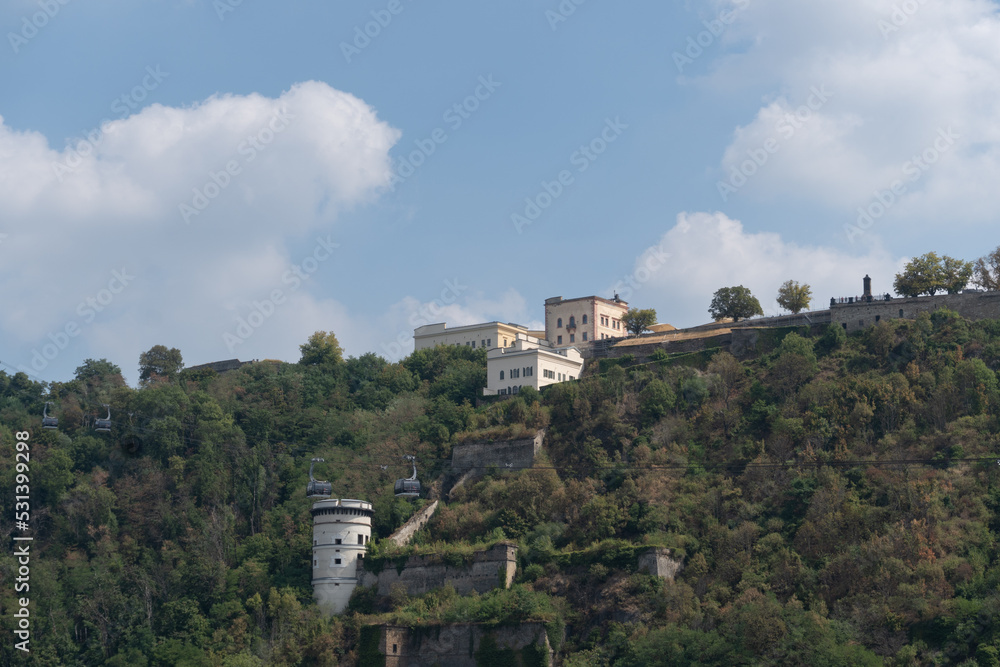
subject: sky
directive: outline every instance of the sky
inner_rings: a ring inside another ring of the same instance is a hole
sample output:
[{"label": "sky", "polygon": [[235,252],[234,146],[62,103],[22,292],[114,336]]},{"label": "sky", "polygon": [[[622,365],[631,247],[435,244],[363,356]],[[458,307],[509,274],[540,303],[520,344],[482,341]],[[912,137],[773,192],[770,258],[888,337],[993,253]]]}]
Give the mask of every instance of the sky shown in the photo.
[{"label": "sky", "polygon": [[972,261],[1000,245],[995,221],[1000,195],[1000,7],[990,0],[694,0],[683,2],[582,0],[282,2],[263,0],[7,0],[0,7],[0,294],[0,368],[46,381],[68,381],[85,358],[108,358],[135,385],[139,354],[157,344],[179,348],[188,366],[229,358],[298,360],[299,348],[314,331],[333,331],[349,356],[374,352],[393,361],[411,353],[413,327],[443,321],[453,326],[496,320],[541,328],[545,298],[620,294],[631,306],[656,309],[659,321],[682,327],[706,323],[712,294],[722,286],[746,285],[769,314],[778,314],[777,289],[787,279],[811,285],[816,310],[835,297],[857,295],[867,273],[876,292],[891,292],[893,277],[911,257],[932,251]]}]

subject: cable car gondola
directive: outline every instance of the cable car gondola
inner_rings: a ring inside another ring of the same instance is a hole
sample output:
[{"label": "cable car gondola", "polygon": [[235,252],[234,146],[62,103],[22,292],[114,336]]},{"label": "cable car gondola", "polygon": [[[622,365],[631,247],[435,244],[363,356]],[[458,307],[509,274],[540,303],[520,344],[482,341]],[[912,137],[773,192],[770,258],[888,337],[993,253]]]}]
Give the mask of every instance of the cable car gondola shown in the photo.
[{"label": "cable car gondola", "polygon": [[48,416],[47,411],[48,407],[53,404],[51,401],[46,401],[43,410],[43,414],[42,425],[43,429],[58,429],[58,418]]},{"label": "cable car gondola", "polygon": [[323,458],[312,458],[309,473],[309,482],[307,486],[307,497],[312,498],[329,498],[332,494],[332,483],[328,481],[324,481],[316,480],[313,475],[313,469],[316,462],[325,462]]},{"label": "cable car gondola", "polygon": [[417,480],[416,457],[412,455],[407,455],[402,457],[411,461],[413,466],[413,473],[411,477],[406,479],[400,479],[395,482],[394,489],[396,497],[415,497],[419,496],[421,488],[420,482]]},{"label": "cable car gondola", "polygon": [[103,404],[103,407],[107,409],[107,418],[96,418],[94,425],[95,431],[106,433],[110,432],[112,424],[110,408],[108,404]]}]

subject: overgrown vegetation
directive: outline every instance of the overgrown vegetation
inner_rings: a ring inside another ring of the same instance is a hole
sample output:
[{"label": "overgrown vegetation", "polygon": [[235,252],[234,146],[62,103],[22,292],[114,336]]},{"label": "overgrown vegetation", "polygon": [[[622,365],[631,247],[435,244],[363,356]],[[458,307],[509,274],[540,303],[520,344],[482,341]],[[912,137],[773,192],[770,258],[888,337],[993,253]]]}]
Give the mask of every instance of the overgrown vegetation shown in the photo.
[{"label": "overgrown vegetation", "polygon": [[[759,340],[756,357],[740,360],[724,351],[604,363],[585,379],[474,406],[485,377],[485,354],[462,346],[421,351],[396,364],[372,355],[343,359],[329,335],[310,338],[301,364],[257,363],[219,375],[205,371],[153,374],[140,390],[125,386],[113,363],[88,361],[71,381],[46,387],[21,374],[0,377],[0,457],[13,462],[13,429],[31,430],[32,559],[32,665],[346,665],[374,659],[369,626],[383,621],[419,627],[456,622],[544,622],[566,665],[726,664],[731,665],[996,665],[1000,639],[998,382],[1000,321],[969,322],[942,310],[913,321],[891,320],[849,337],[840,329],[777,330]],[[524,437],[546,427],[545,457],[529,470],[494,471],[455,490],[406,551],[375,543],[369,567],[421,552],[461,560],[502,538],[518,542],[519,573],[512,589],[461,597],[447,587],[416,598],[398,590],[382,601],[361,589],[343,617],[324,618],[313,603],[310,582],[311,524],[305,486],[310,456],[322,456],[336,496],[369,499],[375,506],[374,533],[384,539],[413,513],[415,504],[392,496],[392,480],[409,475],[401,454],[416,453],[424,487],[446,492],[452,445],[481,437]],[[638,552],[650,546],[665,546],[685,565],[673,582],[635,571]],[[14,470],[0,470],[0,512],[13,516]],[[116,420],[110,435],[93,432],[91,418],[107,402]],[[43,401],[54,400],[59,431],[40,429]],[[0,589],[5,630],[10,630],[13,587]],[[12,582],[17,565],[8,552],[0,557],[2,580]],[[0,655],[14,661],[9,642]]]}]

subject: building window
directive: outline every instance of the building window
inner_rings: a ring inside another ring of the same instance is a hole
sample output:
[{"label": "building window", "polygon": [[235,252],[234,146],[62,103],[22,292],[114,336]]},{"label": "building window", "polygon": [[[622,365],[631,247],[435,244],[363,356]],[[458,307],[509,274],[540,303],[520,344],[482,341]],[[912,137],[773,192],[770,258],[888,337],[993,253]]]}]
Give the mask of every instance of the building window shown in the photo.
[{"label": "building window", "polygon": [[864,320],[859,320],[859,326],[864,326]]},{"label": "building window", "polygon": [[900,309],[899,312],[899,317],[903,318],[902,317],[904,316],[904,312],[903,309]]},{"label": "building window", "polygon": [[875,321],[878,322],[880,321],[880,315],[876,315],[875,317]]},{"label": "building window", "polygon": [[557,328],[562,328],[562,318],[558,318],[557,321]]},{"label": "building window", "polygon": [[587,341],[588,339],[588,332],[583,332],[582,335],[582,339],[583,341]]},{"label": "building window", "polygon": [[572,316],[569,319],[569,328],[575,328],[576,326],[575,322],[575,318],[576,317]]},{"label": "building window", "polygon": [[558,336],[557,337],[557,344],[562,344],[562,336],[560,335]]},{"label": "building window", "polygon": [[486,339],[486,347],[492,347],[492,340],[493,339],[490,338]]},{"label": "building window", "polygon": [[507,345],[507,339],[504,339],[504,347],[508,346]]},{"label": "building window", "polygon": [[586,314],[582,316],[582,324],[586,325],[587,323],[588,325],[588,314],[587,316]]},{"label": "building window", "polygon": [[474,350],[476,347],[476,341],[472,341],[471,344],[471,346]]},{"label": "building window", "polygon": [[359,545],[363,545],[363,537],[362,535],[358,535],[358,543]]},{"label": "building window", "polygon": [[397,644],[394,643],[392,646],[392,650],[395,655],[397,652]]},{"label": "building window", "polygon": [[318,561],[316,560],[314,560],[313,566],[314,568],[318,567]]},{"label": "building window", "polygon": [[336,538],[334,543],[336,544],[340,544],[342,543],[342,539],[340,538]]},{"label": "building window", "polygon": [[575,334],[570,334],[569,339],[570,337],[570,342],[575,342]]},{"label": "building window", "polygon": [[342,559],[340,558],[336,558],[335,560],[335,564],[338,565],[342,564]]},{"label": "building window", "polygon": [[843,328],[846,330],[847,328],[847,323],[842,323]]},{"label": "building window", "polygon": [[505,379],[505,375],[503,370],[501,370],[499,379],[502,380],[504,380]]},{"label": "building window", "polygon": [[569,380],[571,381],[575,380],[575,376],[569,376]]}]

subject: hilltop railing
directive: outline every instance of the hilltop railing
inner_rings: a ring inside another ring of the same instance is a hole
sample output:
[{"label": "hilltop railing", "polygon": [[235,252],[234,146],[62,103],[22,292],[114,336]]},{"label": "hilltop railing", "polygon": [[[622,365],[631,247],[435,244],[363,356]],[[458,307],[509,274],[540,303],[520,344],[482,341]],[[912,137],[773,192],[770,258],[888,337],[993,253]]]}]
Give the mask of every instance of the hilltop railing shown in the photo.
[{"label": "hilltop railing", "polygon": [[887,293],[883,295],[867,295],[848,297],[831,297],[830,304],[832,306],[837,305],[861,303],[882,302],[891,301],[892,299],[891,295]]}]

